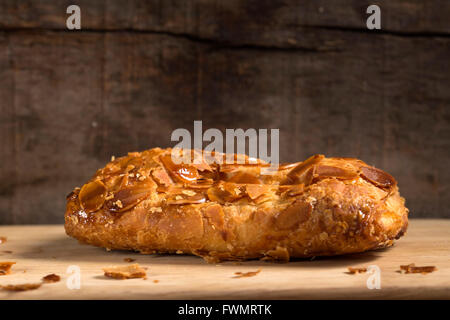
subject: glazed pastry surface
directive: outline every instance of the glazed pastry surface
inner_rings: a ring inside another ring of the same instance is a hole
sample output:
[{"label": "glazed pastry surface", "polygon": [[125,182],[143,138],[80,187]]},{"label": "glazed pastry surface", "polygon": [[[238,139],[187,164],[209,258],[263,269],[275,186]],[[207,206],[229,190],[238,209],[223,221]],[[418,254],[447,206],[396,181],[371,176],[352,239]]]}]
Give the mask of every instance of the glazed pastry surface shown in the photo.
[{"label": "glazed pastry surface", "polygon": [[321,155],[316,155],[302,162],[281,165],[271,174],[263,174],[262,170],[269,170],[268,165],[261,161],[234,154],[234,164],[219,164],[209,161],[225,155],[205,153],[203,160],[199,151],[191,151],[191,159],[200,154],[201,162],[190,164],[176,164],[171,157],[171,149],[155,149],[131,153],[127,156],[115,159],[96,172],[92,179],[80,188],[75,188],[67,198],[67,206],[65,216],[66,233],[82,242],[110,249],[134,250],[145,254],[156,253],[181,253],[201,256],[209,262],[260,258],[287,261],[291,258],[348,254],[389,246],[406,232],[408,221],[408,211],[398,191],[397,183],[392,176],[357,159],[345,158],[327,158]]}]

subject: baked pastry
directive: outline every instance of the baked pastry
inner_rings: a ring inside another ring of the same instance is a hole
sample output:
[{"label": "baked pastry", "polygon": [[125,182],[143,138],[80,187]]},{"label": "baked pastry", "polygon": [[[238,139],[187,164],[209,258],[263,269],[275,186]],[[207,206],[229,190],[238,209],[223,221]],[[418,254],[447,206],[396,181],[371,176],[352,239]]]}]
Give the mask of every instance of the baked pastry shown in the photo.
[{"label": "baked pastry", "polygon": [[158,253],[181,253],[201,256],[209,262],[261,258],[287,261],[293,257],[297,258],[338,255],[365,251],[389,246],[406,232],[408,221],[408,211],[398,191],[397,183],[392,176],[359,160],[350,158],[327,158],[322,155],[315,155],[302,162],[281,165],[271,174],[262,174],[261,170],[268,167],[267,163],[236,154],[231,164],[218,164],[210,162],[226,155],[203,152],[191,151],[189,157],[193,158],[200,155],[200,162],[191,164],[176,164],[171,155],[172,149],[155,148],[147,151],[130,153],[124,157],[114,159],[103,168],[98,170],[92,179],[81,188],[76,188],[67,198],[67,207],[65,215],[65,227],[67,234],[82,242],[110,249],[134,250],[145,254]]}]

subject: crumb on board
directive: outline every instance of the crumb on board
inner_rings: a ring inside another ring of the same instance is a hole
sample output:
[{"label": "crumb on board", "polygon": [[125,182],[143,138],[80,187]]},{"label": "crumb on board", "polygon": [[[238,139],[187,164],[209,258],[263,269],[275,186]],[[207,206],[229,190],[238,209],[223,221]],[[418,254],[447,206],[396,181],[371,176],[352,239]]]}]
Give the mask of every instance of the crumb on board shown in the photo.
[{"label": "crumb on board", "polygon": [[41,287],[42,283],[31,283],[29,284],[24,284],[10,285],[0,286],[1,289],[9,291],[25,291],[37,289],[40,287]]},{"label": "crumb on board", "polygon": [[138,265],[140,264],[131,264],[133,265],[125,266],[114,266],[106,268],[103,268],[104,274],[107,278],[108,277],[121,280],[126,279],[141,278],[145,278],[146,276],[146,270],[143,268]]},{"label": "crumb on board", "polygon": [[155,283],[159,283],[159,280],[156,279],[152,281]]},{"label": "crumb on board", "polygon": [[1,236],[0,237],[0,244],[5,243],[7,241],[7,237]]},{"label": "crumb on board", "polygon": [[50,274],[42,278],[42,281],[45,283],[52,283],[59,282],[61,278],[60,277],[59,275],[54,274]]},{"label": "crumb on board", "polygon": [[400,265],[400,272],[405,271],[403,272],[407,274],[412,273],[416,273],[427,274],[438,270],[437,269],[435,266],[417,266],[413,263],[406,265]]},{"label": "crumb on board", "polygon": [[136,259],[128,258],[124,258],[125,263],[126,262],[130,262],[128,263],[136,261]]},{"label": "crumb on board", "polygon": [[0,275],[7,275],[11,273],[11,271],[12,265],[16,264],[16,262],[12,262],[8,261],[9,262],[0,262]]},{"label": "crumb on board", "polygon": [[351,274],[363,273],[367,272],[367,268],[363,267],[357,268],[352,267],[348,267],[348,272],[346,273]]},{"label": "crumb on board", "polygon": [[256,270],[258,271],[244,272],[245,273],[241,272],[235,272],[235,276],[232,278],[240,278],[247,277],[251,277],[255,276],[261,272],[261,269]]}]

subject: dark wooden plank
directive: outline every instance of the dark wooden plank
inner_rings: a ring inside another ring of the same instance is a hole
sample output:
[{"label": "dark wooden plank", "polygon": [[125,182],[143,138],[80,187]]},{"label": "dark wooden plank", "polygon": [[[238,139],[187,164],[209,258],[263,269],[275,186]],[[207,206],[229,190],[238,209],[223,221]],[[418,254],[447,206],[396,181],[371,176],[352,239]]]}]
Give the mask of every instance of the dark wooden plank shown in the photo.
[{"label": "dark wooden plank", "polygon": [[[366,30],[367,8],[374,1],[364,0],[340,0],[336,1],[316,0],[236,0],[222,1],[200,0],[151,1],[141,0],[123,1],[119,0],[97,1],[81,0],[77,2],[82,12],[82,28],[100,30],[120,30],[127,29],[176,33],[239,44],[251,44],[287,46],[297,46],[303,38],[298,33],[305,27],[344,28]],[[388,32],[411,33],[450,33],[450,2],[446,0],[382,0],[376,2],[382,10],[382,29]],[[24,0],[19,2],[12,0],[1,0],[0,5],[0,28],[33,28],[66,29],[66,8],[74,2],[67,0],[50,1],[40,0]]]},{"label": "dark wooden plank", "polygon": [[280,145],[281,161],[296,161],[315,153],[359,157],[394,174],[400,182],[400,186],[414,217],[448,217],[450,200],[447,192],[450,179],[447,167],[450,147],[448,93],[449,73],[446,58],[449,54],[449,39],[410,38],[382,35],[368,37],[362,33],[334,32],[313,30],[308,36],[324,41],[334,37],[334,44],[325,51],[258,50],[253,48],[223,48],[164,35],[42,32],[14,32],[3,38],[0,64],[4,67],[3,105],[5,141],[1,151],[8,165],[2,168],[0,182],[2,193],[1,222],[34,223],[62,221],[65,194],[81,184],[112,156],[156,146],[171,146],[170,133],[177,127],[192,129],[194,119],[204,120],[204,128],[279,128],[281,132]]},{"label": "dark wooden plank", "polygon": [[[102,120],[106,138],[102,156],[107,157],[113,154],[122,155],[133,150],[141,150],[160,145],[167,146],[171,144],[170,133],[178,127],[192,126],[194,120],[200,115],[195,112],[197,95],[196,89],[197,77],[197,52],[201,47],[190,41],[160,35],[123,33],[123,34],[108,34],[106,38],[105,67],[104,116]],[[99,151],[93,149],[93,157]]]},{"label": "dark wooden plank", "polygon": [[[365,16],[360,10],[365,2],[345,1],[351,10],[336,5],[333,16],[322,1],[221,2],[201,1],[120,2],[112,1],[80,2],[88,32],[65,32],[65,8],[70,2],[24,1],[0,1],[0,27],[7,30],[0,33],[0,131],[1,135],[0,156],[0,223],[41,223],[62,222],[66,193],[86,180],[113,155],[159,146],[171,146],[170,133],[177,127],[192,129],[193,120],[203,120],[205,128],[280,128],[281,161],[297,161],[315,153],[358,157],[393,174],[398,180],[413,217],[450,217],[449,204],[450,173],[447,169],[450,153],[450,91],[448,19],[441,20],[449,1],[411,2],[399,1],[381,2],[387,9],[385,34],[364,32],[360,23]],[[399,20],[389,13],[405,11],[409,13]],[[440,13],[430,3],[440,4]]]},{"label": "dark wooden plank", "polygon": [[15,140],[16,142],[15,128],[14,105],[13,96],[11,93],[14,89],[14,83],[12,61],[10,51],[8,35],[0,31],[0,123],[0,178],[2,181],[0,184],[0,221],[4,221],[10,223],[14,223],[13,204],[12,197],[13,197],[16,181],[16,175]]},{"label": "dark wooden plank", "polygon": [[10,83],[2,103],[2,108],[14,113],[12,121],[2,116],[2,120],[7,122],[4,128],[8,137],[1,155],[7,164],[1,172],[1,187],[10,201],[9,207],[1,207],[1,223],[38,223],[61,222],[61,213],[64,203],[64,197],[71,189],[70,185],[80,184],[80,178],[87,179],[102,162],[94,157],[88,157],[102,142],[102,137],[95,122],[101,120],[102,64],[103,55],[101,34],[80,36],[73,34],[64,35],[43,33],[8,34],[8,56],[0,60],[1,66],[11,61],[9,68],[3,69],[7,77],[1,77],[3,82]]}]

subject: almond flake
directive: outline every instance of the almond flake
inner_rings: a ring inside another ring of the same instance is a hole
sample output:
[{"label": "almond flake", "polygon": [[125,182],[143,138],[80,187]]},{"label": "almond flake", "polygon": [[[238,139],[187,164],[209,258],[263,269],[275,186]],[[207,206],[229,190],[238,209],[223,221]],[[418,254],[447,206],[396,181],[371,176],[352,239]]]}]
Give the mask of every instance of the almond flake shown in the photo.
[{"label": "almond flake", "polygon": [[196,195],[196,192],[189,190],[183,190],[182,193],[189,196],[193,196]]}]

